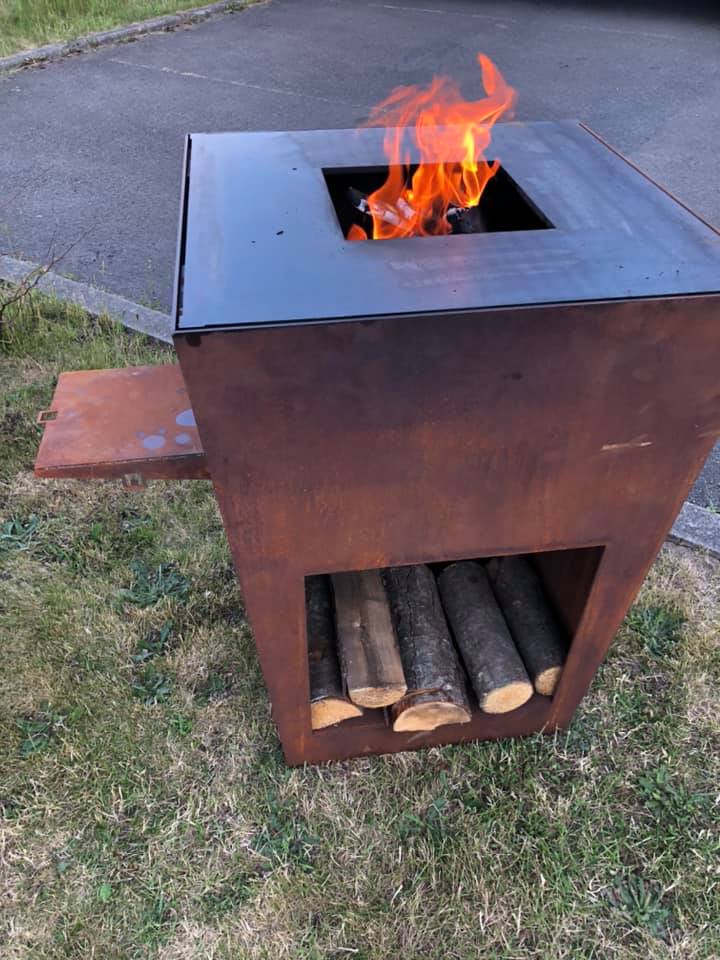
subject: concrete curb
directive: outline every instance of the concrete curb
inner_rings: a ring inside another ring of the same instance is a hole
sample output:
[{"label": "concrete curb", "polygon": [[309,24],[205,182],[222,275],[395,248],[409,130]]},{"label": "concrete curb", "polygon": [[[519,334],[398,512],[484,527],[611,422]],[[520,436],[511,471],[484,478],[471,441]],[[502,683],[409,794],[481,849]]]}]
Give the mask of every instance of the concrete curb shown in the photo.
[{"label": "concrete curb", "polygon": [[[172,342],[173,321],[170,316],[135,303],[122,297],[104,291],[90,284],[73,281],[49,270],[38,282],[37,289],[62,301],[78,306],[94,317],[107,314],[121,322],[124,326],[168,343]],[[39,265],[6,256],[0,256],[0,281],[17,284],[30,274],[39,269]]]},{"label": "concrete curb", "polygon": [[173,30],[184,25],[196,23],[218,14],[242,10],[254,0],[220,0],[210,4],[138,22],[89,35],[69,41],[50,44],[17,53],[0,59],[0,74],[47,61],[56,60],[73,53],[78,53],[104,45],[124,41],[147,33]]},{"label": "concrete curb", "polygon": [[[49,271],[39,281],[37,289],[83,309],[92,316],[108,315],[116,319],[128,328],[153,337],[166,343],[172,343],[173,320],[169,315],[150,309],[86,283],[71,280]],[[668,540],[705,551],[715,557],[720,558],[720,515],[686,501],[668,536]],[[0,256],[0,282],[17,283],[39,268],[39,265],[6,256]]]},{"label": "concrete curb", "polygon": [[715,557],[720,558],[720,515],[686,501],[667,539],[681,544],[700,549]]}]

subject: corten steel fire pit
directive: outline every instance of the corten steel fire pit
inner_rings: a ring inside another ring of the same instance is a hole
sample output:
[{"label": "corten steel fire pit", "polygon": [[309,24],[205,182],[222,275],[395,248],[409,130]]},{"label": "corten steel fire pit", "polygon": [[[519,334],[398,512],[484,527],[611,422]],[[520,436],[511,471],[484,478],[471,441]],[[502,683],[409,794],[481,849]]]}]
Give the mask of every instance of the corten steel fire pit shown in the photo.
[{"label": "corten steel fire pit", "polygon": [[[345,188],[372,182],[385,165],[381,130],[193,135],[187,142],[174,340],[181,366],[70,374],[61,377],[36,467],[39,476],[212,477],[242,588],[286,758],[295,764],[468,740],[523,735],[568,724],[720,430],[720,236],[578,123],[499,124],[491,148],[502,164],[494,199],[488,194],[485,234],[348,243]],[[304,582],[309,575],[518,554],[531,556],[570,646],[554,697],[535,695],[521,708],[494,717],[473,708],[471,721],[421,733],[396,733],[381,709],[323,730],[311,730]]]}]

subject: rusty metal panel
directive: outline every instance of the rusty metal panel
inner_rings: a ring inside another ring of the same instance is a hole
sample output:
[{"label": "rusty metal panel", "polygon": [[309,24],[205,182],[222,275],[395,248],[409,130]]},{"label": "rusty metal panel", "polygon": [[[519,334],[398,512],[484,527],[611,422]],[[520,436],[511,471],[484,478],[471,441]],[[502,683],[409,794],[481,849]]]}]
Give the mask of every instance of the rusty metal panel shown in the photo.
[{"label": "rusty metal panel", "polygon": [[[386,318],[354,323],[320,324],[175,336],[175,343],[196,413],[285,753],[292,764],[472,739],[519,735],[566,725],[588,686],[720,429],[720,341],[717,334],[717,298],[688,297]],[[573,638],[563,678],[551,702],[538,696],[520,710],[493,718],[475,714],[471,724],[400,737],[375,716],[354,725],[311,731],[303,577],[309,574],[514,553],[536,553],[539,572]],[[547,551],[573,550],[552,558]]]},{"label": "rusty metal panel", "polygon": [[208,478],[204,455],[184,381],[178,365],[173,364],[63,373],[59,379],[50,409],[42,412],[37,419],[45,428],[35,466],[35,474],[40,477],[85,478],[116,478],[134,475],[144,479],[197,479]]}]

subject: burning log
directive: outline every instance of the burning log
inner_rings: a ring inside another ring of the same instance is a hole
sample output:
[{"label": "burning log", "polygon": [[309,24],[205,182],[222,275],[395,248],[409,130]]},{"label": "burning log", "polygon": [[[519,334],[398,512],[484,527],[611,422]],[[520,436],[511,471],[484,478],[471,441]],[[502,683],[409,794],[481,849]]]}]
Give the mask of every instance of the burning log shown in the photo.
[{"label": "burning log", "polygon": [[449,207],[446,216],[447,220],[451,227],[454,234],[464,234],[483,233],[486,229],[485,222],[480,209],[479,205],[471,207]]},{"label": "burning log", "polygon": [[565,656],[565,646],[559,626],[546,598],[539,578],[529,561],[521,557],[503,557],[492,560],[488,566],[488,573],[493,590],[499,601],[513,637],[537,692],[547,696],[552,695],[562,672]]},{"label": "burning log", "polygon": [[399,198],[394,206],[386,202],[371,199],[360,191],[354,188],[348,188],[348,198],[353,207],[368,217],[376,217],[395,226],[399,226],[403,220],[412,221],[415,216],[415,212],[412,208],[403,198]]},{"label": "burning log", "polygon": [[306,579],[305,586],[307,621],[307,634],[310,675],[311,724],[314,731],[362,714],[362,709],[351,702],[345,693],[336,652],[331,599],[328,578],[323,576],[313,576]]},{"label": "burning log", "polygon": [[491,588],[484,568],[475,561],[464,561],[452,564],[444,569],[438,578],[438,585],[442,602],[481,710],[493,714],[504,713],[518,708],[529,700],[533,691],[527,672]]},{"label": "burning log", "polygon": [[397,633],[409,693],[392,707],[393,729],[397,732],[428,731],[447,724],[465,723],[472,719],[462,670],[452,642],[432,572],[425,564],[387,569],[384,576]]},{"label": "burning log", "polygon": [[372,708],[384,707],[394,703],[404,695],[407,689],[397,642],[393,628],[387,597],[378,571],[364,571],[333,574],[331,578],[334,594],[339,658],[349,697],[356,705]]},{"label": "burning log", "polygon": [[[369,197],[361,191],[351,187],[346,194],[351,205],[368,219],[378,219],[395,227],[401,227],[421,235],[424,231],[419,229],[421,218],[418,213],[403,197],[399,197],[394,204]],[[449,206],[445,213],[445,218],[453,234],[485,233],[485,222],[478,205],[470,207]]]}]

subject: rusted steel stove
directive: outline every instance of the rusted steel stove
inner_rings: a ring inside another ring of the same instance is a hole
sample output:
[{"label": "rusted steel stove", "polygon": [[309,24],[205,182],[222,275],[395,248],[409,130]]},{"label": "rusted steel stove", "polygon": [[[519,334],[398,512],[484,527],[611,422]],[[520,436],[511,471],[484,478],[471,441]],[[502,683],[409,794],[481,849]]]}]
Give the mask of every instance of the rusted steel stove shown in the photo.
[{"label": "rusted steel stove", "polygon": [[[491,233],[355,243],[346,241],[342,196],[351,179],[372,178],[385,163],[381,130],[201,135],[188,138],[178,269],[175,341],[180,367],[63,375],[37,463],[38,475],[212,477],[286,756],[294,764],[461,741],[550,731],[569,723],[716,437],[720,434],[720,236],[576,122],[498,125],[492,150],[501,159],[507,216],[488,209]],[[565,668],[553,698],[535,695],[521,708],[497,717],[474,710],[471,722],[422,733],[394,733],[381,709],[314,733],[311,729],[304,578],[312,574],[529,553],[570,641]],[[96,424],[97,391],[114,392],[114,378],[135,391],[121,422]],[[101,455],[93,448],[100,428],[109,439]]]}]

